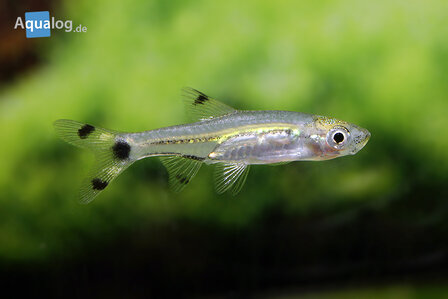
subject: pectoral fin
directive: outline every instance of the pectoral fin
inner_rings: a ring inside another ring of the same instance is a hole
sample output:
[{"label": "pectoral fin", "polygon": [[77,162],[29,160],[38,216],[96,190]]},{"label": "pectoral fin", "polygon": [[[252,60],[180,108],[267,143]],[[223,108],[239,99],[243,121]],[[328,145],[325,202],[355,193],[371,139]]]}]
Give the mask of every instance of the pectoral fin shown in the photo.
[{"label": "pectoral fin", "polygon": [[236,195],[240,191],[244,184],[246,180],[249,170],[249,165],[243,164],[244,163],[231,164],[217,163],[215,170],[215,176],[216,190],[218,194],[224,193],[232,187],[232,195]]}]

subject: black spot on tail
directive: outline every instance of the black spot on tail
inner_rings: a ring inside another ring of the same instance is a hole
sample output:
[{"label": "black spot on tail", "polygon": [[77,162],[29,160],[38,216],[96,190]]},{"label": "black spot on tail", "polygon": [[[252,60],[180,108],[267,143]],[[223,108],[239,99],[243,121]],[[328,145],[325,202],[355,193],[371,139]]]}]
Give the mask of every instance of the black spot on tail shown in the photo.
[{"label": "black spot on tail", "polygon": [[95,127],[88,124],[83,125],[78,131],[78,136],[82,139],[83,139],[87,138],[89,134],[91,134],[94,130],[95,132]]},{"label": "black spot on tail", "polygon": [[98,178],[96,178],[91,181],[92,185],[92,188],[95,190],[102,190],[106,188],[108,184],[109,183]]},{"label": "black spot on tail", "polygon": [[176,174],[176,179],[178,179],[181,184],[188,184],[189,182],[190,181],[186,178],[178,174],[177,176]]},{"label": "black spot on tail", "polygon": [[202,104],[208,100],[208,97],[203,94],[201,94],[195,99],[194,103],[195,105]]},{"label": "black spot on tail", "polygon": [[124,160],[128,158],[129,158],[130,151],[131,147],[130,146],[127,142],[123,141],[117,141],[112,148],[114,155],[115,158],[120,160]]}]

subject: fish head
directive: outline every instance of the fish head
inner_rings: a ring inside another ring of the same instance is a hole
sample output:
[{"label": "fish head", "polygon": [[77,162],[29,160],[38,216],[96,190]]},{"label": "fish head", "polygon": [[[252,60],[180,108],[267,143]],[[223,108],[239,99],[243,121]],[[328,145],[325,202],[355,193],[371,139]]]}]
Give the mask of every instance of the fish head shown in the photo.
[{"label": "fish head", "polygon": [[353,124],[333,118],[317,116],[314,121],[314,126],[318,133],[319,139],[320,159],[324,160],[349,155],[354,155],[366,145],[371,135],[368,130]]}]

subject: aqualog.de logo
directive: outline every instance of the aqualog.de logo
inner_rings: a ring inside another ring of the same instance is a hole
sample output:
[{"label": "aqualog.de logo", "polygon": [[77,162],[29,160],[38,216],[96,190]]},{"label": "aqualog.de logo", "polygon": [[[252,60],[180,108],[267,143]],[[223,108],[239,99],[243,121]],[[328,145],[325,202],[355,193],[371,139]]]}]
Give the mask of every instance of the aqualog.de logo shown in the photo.
[{"label": "aqualog.de logo", "polygon": [[51,36],[51,29],[65,29],[65,32],[87,32],[87,27],[80,24],[74,30],[72,20],[57,20],[53,17],[50,18],[50,14],[49,11],[41,11],[37,12],[25,12],[25,22],[23,22],[22,17],[18,17],[15,24],[14,29],[20,28],[22,29],[26,29],[26,37],[29,38],[47,37]]}]

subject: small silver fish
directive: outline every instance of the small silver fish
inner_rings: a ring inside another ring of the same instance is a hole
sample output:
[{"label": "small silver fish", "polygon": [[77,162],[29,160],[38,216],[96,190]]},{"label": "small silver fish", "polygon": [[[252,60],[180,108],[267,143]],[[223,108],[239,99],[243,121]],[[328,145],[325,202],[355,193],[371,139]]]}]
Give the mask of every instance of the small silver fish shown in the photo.
[{"label": "small silver fish", "polygon": [[203,163],[216,165],[215,173],[216,189],[219,194],[231,189],[234,195],[242,189],[251,164],[275,164],[306,160],[327,160],[342,156],[355,154],[364,147],[370,137],[370,133],[365,129],[350,123],[332,118],[296,112],[282,111],[249,111],[237,110],[191,88],[184,88],[183,93],[185,102],[191,115],[197,122],[135,133],[118,132],[70,120],[57,120],[54,124],[58,136],[67,142],[80,147],[90,149],[97,158],[95,167],[83,184],[80,193],[81,202],[87,203],[93,200],[109,183],[134,162],[143,158],[159,156],[169,173],[169,182],[172,189],[180,192],[194,177]]}]

